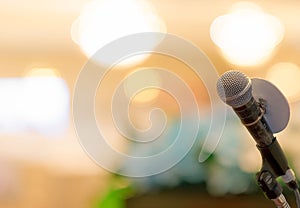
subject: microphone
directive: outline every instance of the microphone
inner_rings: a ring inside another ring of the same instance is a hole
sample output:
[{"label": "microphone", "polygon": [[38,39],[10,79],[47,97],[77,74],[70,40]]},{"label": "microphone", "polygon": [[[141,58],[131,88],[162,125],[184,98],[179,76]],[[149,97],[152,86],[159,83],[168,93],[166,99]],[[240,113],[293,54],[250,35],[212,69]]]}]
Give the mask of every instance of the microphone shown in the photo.
[{"label": "microphone", "polygon": [[237,71],[228,71],[219,78],[217,82],[217,90],[218,94],[223,101],[230,106],[231,106],[242,122],[246,127],[250,133],[257,143],[259,147],[264,147],[269,145],[273,142],[274,138],[269,126],[263,115],[265,110],[262,107],[263,102],[267,102],[261,100],[262,103],[258,103],[253,97],[252,92],[252,88],[251,79],[241,72]]},{"label": "microphone", "polygon": [[[217,91],[220,98],[227,104],[232,107],[234,111],[253,138],[257,142],[257,147],[261,154],[263,161],[263,166],[259,174],[257,179],[262,189],[268,194],[266,191],[267,188],[274,192],[272,188],[276,187],[278,193],[278,185],[274,183],[274,187],[265,187],[267,183],[266,176],[264,178],[265,172],[270,173],[272,177],[276,178],[281,176],[284,182],[293,190],[299,189],[298,187],[295,176],[292,170],[289,168],[287,160],[276,138],[273,134],[267,120],[264,115],[266,112],[268,101],[260,97],[257,101],[253,96],[251,79],[241,72],[233,70],[224,73],[217,81]],[[271,198],[272,194],[267,197]]]}]

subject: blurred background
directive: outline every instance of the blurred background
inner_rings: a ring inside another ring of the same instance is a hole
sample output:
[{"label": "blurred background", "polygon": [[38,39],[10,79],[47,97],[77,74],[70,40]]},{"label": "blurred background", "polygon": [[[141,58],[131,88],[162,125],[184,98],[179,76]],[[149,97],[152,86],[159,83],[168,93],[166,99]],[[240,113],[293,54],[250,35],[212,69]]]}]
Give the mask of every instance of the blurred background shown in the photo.
[{"label": "blurred background", "polygon": [[[290,121],[286,129],[277,136],[296,174],[300,179],[300,153],[299,149],[300,121],[300,33],[299,18],[300,2],[295,0],[236,1],[232,0],[100,0],[51,0],[1,0],[0,5],[0,150],[0,207],[7,208],[57,207],[88,208],[96,207],[103,208],[201,207],[273,207],[272,203],[266,200],[256,185],[255,176],[261,165],[261,159],[254,142],[236,117],[229,109],[223,135],[215,152],[203,163],[198,163],[198,157],[206,132],[199,131],[195,145],[182,161],[166,172],[153,176],[142,178],[127,178],[111,173],[97,165],[86,153],[78,140],[73,122],[72,109],[72,100],[77,78],[84,65],[98,49],[118,38],[138,32],[158,32],[174,34],[190,42],[202,50],[212,62],[219,74],[232,69],[240,70],[250,77],[261,77],[274,83],[288,99],[291,112]],[[211,109],[209,95],[203,83],[188,66],[176,59],[156,54],[152,54],[146,57],[137,57],[117,64],[109,74],[109,81],[105,82],[95,97],[95,111],[105,133],[114,138],[110,144],[117,149],[133,155],[144,150],[125,140],[115,129],[105,108],[109,104],[110,98],[119,82],[129,74],[145,67],[154,67],[143,76],[129,78],[124,85],[124,92],[129,94],[143,83],[159,85],[165,81],[155,73],[155,68],[159,67],[172,71],[182,78],[192,90],[203,115],[201,119],[201,129],[209,129],[210,119],[205,113]],[[169,130],[171,134],[165,137],[164,145],[170,144],[179,121],[177,118],[180,113],[175,99],[166,92],[155,89],[143,91],[133,98],[129,109],[133,124],[142,129],[149,127],[148,113],[153,106],[162,108],[170,121]],[[160,151],[160,145],[146,150],[150,153]],[[107,60],[94,60],[99,64],[105,64]],[[157,43],[153,42],[151,47],[155,48]],[[293,198],[288,197],[293,205]],[[118,164],[120,169],[125,165]]]}]

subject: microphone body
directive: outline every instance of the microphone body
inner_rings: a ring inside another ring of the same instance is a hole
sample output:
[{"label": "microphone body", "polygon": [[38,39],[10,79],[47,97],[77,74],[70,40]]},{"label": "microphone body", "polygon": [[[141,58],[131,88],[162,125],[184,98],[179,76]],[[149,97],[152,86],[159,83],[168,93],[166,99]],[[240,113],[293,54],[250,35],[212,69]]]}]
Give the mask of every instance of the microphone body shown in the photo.
[{"label": "microphone body", "polygon": [[259,147],[264,147],[269,145],[273,142],[274,138],[273,133],[272,133],[268,124],[263,115],[264,114],[264,110],[263,110],[261,105],[252,97],[251,97],[249,102],[244,105],[240,107],[233,107],[233,109],[254,139]]}]

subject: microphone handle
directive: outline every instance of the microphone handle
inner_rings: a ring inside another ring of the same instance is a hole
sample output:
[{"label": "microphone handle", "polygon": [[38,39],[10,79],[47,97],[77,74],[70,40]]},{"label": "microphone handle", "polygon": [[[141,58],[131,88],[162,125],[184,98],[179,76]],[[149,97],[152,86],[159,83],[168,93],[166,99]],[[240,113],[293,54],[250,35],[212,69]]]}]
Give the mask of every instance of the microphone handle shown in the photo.
[{"label": "microphone handle", "polygon": [[272,131],[271,131],[269,126],[263,115],[265,110],[261,108],[260,104],[256,102],[256,100],[252,97],[248,103],[242,106],[237,108],[233,108],[233,109],[240,119],[243,124],[248,130],[256,142],[260,147],[262,147],[270,145],[273,141],[274,137]]},{"label": "microphone handle", "polygon": [[257,147],[261,154],[263,161],[263,169],[271,170],[273,175],[277,177],[280,176],[285,175],[286,171],[289,169],[287,160],[284,154],[282,149],[273,134],[267,122],[264,117],[265,109],[263,109],[263,100],[262,103],[257,103],[253,96],[247,104],[237,108],[233,108],[233,109],[239,117],[241,121],[245,126],[256,142],[257,143]]}]

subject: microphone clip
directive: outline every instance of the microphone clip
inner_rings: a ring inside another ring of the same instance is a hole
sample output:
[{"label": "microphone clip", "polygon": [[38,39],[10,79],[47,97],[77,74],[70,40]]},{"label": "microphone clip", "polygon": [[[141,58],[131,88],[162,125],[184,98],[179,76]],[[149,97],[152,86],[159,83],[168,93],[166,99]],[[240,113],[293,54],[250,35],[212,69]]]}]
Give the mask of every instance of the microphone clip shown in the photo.
[{"label": "microphone clip", "polygon": [[256,176],[257,180],[258,183],[267,198],[273,201],[277,208],[290,208],[290,206],[287,201],[283,194],[282,195],[283,190],[279,183],[277,182],[276,177],[274,177],[270,171],[266,170],[261,170],[263,171],[258,172]]}]

